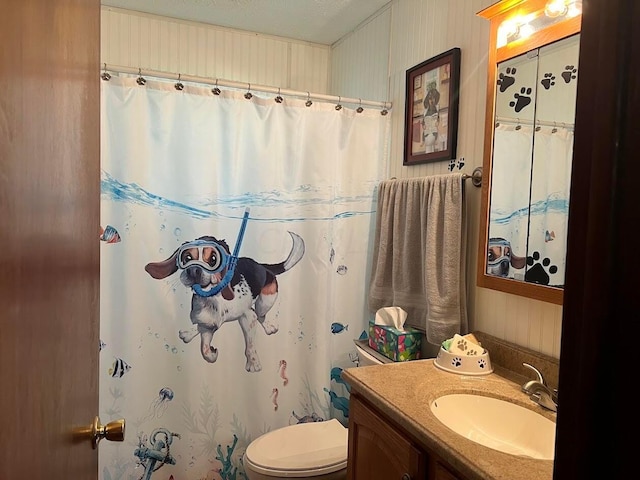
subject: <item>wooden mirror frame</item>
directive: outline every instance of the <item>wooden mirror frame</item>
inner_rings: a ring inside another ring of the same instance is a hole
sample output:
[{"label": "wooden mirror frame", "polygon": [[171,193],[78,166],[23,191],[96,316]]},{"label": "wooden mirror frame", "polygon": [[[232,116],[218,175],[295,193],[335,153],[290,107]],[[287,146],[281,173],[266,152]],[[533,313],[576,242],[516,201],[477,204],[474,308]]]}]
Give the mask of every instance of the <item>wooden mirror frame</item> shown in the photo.
[{"label": "wooden mirror frame", "polygon": [[495,117],[496,79],[497,65],[504,61],[570,36],[580,32],[582,15],[565,19],[536,32],[527,38],[513,41],[502,47],[497,48],[498,29],[504,20],[521,15],[525,15],[544,10],[547,0],[503,0],[481,11],[477,15],[490,20],[490,35],[488,57],[487,98],[485,116],[485,133],[483,159],[483,179],[481,197],[481,213],[479,235],[479,258],[477,272],[477,286],[483,287],[560,305],[563,305],[563,288],[553,287],[508,278],[492,276],[486,273],[487,251],[489,235],[489,209],[492,173],[494,121]]}]

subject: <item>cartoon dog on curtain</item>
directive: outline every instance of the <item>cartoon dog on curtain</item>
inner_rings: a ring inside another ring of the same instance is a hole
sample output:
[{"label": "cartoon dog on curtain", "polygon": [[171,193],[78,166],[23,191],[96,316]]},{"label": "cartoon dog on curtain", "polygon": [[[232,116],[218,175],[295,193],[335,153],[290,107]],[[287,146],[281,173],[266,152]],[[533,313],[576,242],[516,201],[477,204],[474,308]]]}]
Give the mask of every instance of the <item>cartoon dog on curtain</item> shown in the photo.
[{"label": "cartoon dog on curtain", "polygon": [[292,232],[288,232],[293,240],[292,247],[286,259],[278,264],[264,264],[247,257],[236,257],[244,229],[244,225],[232,256],[227,243],[212,236],[205,236],[183,244],[166,260],[146,264],[145,269],[154,279],[164,279],[181,269],[180,282],[193,290],[190,317],[193,324],[190,329],[179,331],[179,337],[187,344],[199,334],[201,338],[201,354],[206,361],[212,363],[217,360],[218,352],[211,344],[214,333],[226,322],[238,320],[245,340],[246,371],[257,372],[262,369],[254,343],[256,320],[261,324],[266,334],[270,335],[278,331],[278,327],[266,320],[266,315],[275,303],[278,295],[277,276],[289,270],[302,259],[305,249],[303,238]]}]

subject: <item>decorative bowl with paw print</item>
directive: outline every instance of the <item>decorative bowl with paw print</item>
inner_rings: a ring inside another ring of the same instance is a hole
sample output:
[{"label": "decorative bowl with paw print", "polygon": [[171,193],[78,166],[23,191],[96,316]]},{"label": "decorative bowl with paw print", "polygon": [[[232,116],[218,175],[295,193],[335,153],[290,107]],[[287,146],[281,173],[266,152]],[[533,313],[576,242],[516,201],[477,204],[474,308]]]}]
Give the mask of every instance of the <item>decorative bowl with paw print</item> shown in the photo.
[{"label": "decorative bowl with paw print", "polygon": [[442,345],[434,362],[435,366],[440,369],[452,373],[474,376],[487,375],[493,372],[488,351],[484,348],[482,353],[478,355],[462,355],[449,352]]}]

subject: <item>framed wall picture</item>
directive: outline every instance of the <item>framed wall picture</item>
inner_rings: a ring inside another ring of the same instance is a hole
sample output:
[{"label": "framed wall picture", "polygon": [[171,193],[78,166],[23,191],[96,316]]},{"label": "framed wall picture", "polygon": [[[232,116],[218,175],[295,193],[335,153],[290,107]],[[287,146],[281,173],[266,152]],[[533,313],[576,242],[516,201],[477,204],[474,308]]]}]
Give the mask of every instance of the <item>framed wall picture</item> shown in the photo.
[{"label": "framed wall picture", "polygon": [[457,47],[412,67],[406,73],[405,141],[403,165],[410,165],[455,159],[457,138],[461,50]]}]

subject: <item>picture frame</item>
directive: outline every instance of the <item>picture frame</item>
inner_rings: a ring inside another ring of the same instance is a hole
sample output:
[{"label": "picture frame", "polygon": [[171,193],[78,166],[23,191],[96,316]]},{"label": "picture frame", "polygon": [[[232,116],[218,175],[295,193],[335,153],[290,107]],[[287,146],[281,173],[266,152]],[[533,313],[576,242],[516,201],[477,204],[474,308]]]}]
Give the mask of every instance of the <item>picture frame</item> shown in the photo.
[{"label": "picture frame", "polygon": [[456,158],[459,104],[459,94],[461,50],[455,47],[406,70],[405,136],[403,165],[414,165],[446,160],[452,160]]}]

